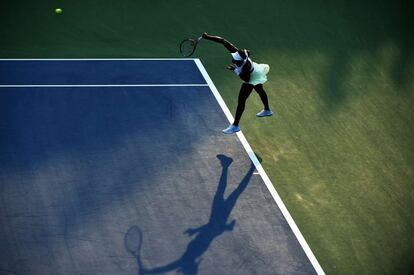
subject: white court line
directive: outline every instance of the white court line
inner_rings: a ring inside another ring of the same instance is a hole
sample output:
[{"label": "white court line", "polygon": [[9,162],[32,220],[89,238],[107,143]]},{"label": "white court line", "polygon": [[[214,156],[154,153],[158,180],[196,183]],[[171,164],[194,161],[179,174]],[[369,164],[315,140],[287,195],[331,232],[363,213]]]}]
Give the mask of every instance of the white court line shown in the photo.
[{"label": "white court line", "polygon": [[[237,135],[262,178],[267,187],[293,232],[303,249],[313,266],[317,274],[321,275],[325,274],[323,270],[310,248],[283,202],[270,180],[246,139],[241,130]],[[234,120],[234,119],[231,113],[217,89],[208,74],[204,67],[199,59],[194,59],[194,61],[197,65],[204,78],[209,85],[211,90],[226,116],[231,124]]]},{"label": "white court line", "polygon": [[72,84],[55,84],[57,85],[53,84],[25,85],[17,85],[12,84],[8,85],[0,85],[0,88],[40,88],[38,87],[47,88],[68,88],[73,87],[78,88],[101,87],[208,87],[208,84]]},{"label": "white court line", "polygon": [[[8,85],[0,85],[0,88],[62,88],[73,87],[78,88],[87,87],[199,87],[210,86],[207,84],[83,84],[75,85],[67,84],[68,85],[62,84],[63,85],[55,84],[22,85],[14,84]],[[10,59],[0,59],[0,61],[178,61],[189,60],[193,61],[195,58],[72,58],[74,59],[66,58],[42,58],[38,59],[34,58],[12,58]]]},{"label": "white court line", "polygon": [[0,61],[147,61],[145,60],[152,61],[173,61],[194,60],[194,58],[38,58],[40,59],[34,58],[0,58]]}]

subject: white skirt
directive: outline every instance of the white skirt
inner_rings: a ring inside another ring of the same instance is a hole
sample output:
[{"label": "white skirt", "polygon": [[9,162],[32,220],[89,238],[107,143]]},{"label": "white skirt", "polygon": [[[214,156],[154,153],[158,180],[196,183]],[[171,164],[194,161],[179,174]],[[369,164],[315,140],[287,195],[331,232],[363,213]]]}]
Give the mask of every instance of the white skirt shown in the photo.
[{"label": "white skirt", "polygon": [[270,66],[267,64],[260,64],[253,62],[253,67],[254,69],[250,76],[250,79],[248,83],[252,85],[264,84],[267,80],[267,75],[270,69]]}]

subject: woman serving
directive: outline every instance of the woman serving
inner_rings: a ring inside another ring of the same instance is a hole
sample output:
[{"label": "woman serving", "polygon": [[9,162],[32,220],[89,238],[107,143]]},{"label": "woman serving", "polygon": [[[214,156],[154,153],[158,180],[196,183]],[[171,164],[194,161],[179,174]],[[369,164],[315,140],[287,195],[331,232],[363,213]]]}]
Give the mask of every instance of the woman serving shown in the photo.
[{"label": "woman serving", "polygon": [[267,81],[267,74],[269,71],[269,65],[265,64],[260,64],[253,62],[250,58],[250,52],[245,49],[238,49],[231,43],[222,37],[210,35],[204,32],[202,36],[205,39],[222,44],[230,53],[232,57],[232,63],[227,68],[232,71],[244,81],[239,92],[238,101],[234,122],[227,128],[223,130],[223,134],[231,134],[240,131],[239,123],[245,108],[246,101],[253,89],[258,93],[265,108],[256,115],[259,117],[272,116],[272,112],[269,107],[267,95],[263,88],[263,84]]}]

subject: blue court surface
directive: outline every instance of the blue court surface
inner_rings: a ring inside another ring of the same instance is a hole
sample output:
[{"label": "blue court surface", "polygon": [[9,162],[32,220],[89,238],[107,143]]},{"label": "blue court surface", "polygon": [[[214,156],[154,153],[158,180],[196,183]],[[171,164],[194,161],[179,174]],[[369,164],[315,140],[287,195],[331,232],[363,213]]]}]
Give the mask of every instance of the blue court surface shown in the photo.
[{"label": "blue court surface", "polygon": [[0,274],[317,274],[324,274],[322,270],[272,188],[259,162],[249,149],[243,134],[225,136],[220,131],[229,125],[230,114],[199,60],[185,59],[150,60],[146,59],[108,60],[0,60],[0,67]]}]

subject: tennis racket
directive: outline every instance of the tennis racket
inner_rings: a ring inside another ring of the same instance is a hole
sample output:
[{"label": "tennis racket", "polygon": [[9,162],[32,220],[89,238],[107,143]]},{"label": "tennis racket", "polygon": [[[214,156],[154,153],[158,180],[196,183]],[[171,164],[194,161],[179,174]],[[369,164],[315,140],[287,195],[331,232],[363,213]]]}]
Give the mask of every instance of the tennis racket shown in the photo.
[{"label": "tennis racket", "polygon": [[180,44],[179,50],[183,57],[188,57],[192,55],[195,52],[197,45],[202,38],[201,36],[198,38],[192,38],[184,39]]}]

